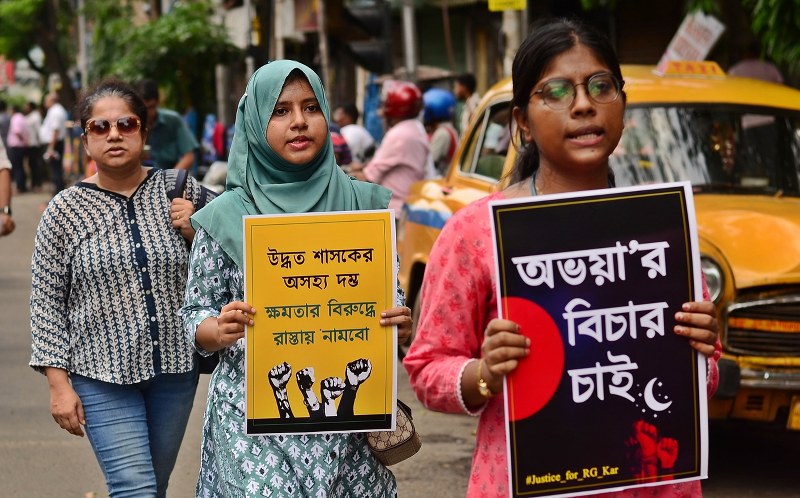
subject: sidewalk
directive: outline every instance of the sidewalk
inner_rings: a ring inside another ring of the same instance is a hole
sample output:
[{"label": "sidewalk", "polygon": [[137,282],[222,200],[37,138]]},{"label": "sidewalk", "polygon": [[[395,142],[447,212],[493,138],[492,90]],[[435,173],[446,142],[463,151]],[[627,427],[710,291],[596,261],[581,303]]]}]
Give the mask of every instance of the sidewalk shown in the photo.
[{"label": "sidewalk", "polygon": [[[12,201],[16,229],[11,235],[0,238],[0,365],[0,418],[0,480],[3,497],[48,498],[101,498],[107,496],[104,480],[87,440],[70,435],[58,427],[49,414],[49,397],[45,378],[27,366],[30,356],[29,300],[30,294],[30,263],[35,232],[41,212],[39,207],[49,200],[48,194],[25,193],[14,197]],[[399,496],[403,498],[461,498],[465,496],[477,420],[467,416],[449,415],[428,411],[420,405],[410,388],[404,368],[398,367],[398,397],[412,408],[415,423],[422,437],[423,447],[416,456],[391,468],[398,480]],[[209,375],[201,378],[187,431],[170,484],[168,496],[172,498],[193,498],[199,463],[200,435]]]},{"label": "sidewalk", "polygon": [[[57,426],[49,412],[49,397],[45,378],[27,366],[30,355],[29,299],[30,293],[30,263],[35,232],[43,205],[50,199],[49,194],[28,193],[13,196],[12,203],[16,228],[11,235],[0,238],[0,353],[0,375],[5,381],[0,386],[0,414],[4,423],[0,426],[0,480],[2,487],[1,496],[33,498],[79,498],[107,496],[104,480],[87,439],[71,436]],[[194,487],[199,461],[200,428],[206,393],[201,380],[195,406],[172,480],[169,496],[176,497],[194,497]]]}]

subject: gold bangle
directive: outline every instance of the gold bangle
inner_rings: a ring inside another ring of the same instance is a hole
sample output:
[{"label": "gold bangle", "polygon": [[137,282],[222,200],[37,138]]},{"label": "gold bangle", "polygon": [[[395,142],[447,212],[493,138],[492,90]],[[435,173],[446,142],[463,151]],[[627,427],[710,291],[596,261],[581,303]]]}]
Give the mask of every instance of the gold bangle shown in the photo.
[{"label": "gold bangle", "polygon": [[482,369],[484,362],[484,358],[480,358],[479,363],[477,375],[478,379],[477,382],[477,386],[479,394],[487,399],[493,398],[494,394],[489,388],[488,384],[483,378],[482,373]]}]

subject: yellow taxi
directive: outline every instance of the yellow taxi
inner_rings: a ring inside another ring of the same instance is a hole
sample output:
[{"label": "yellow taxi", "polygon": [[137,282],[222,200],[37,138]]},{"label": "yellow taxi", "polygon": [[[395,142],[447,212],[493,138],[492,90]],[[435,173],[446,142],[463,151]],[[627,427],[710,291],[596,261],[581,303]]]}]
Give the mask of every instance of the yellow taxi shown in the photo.
[{"label": "yellow taxi", "polygon": [[[723,350],[720,386],[709,406],[710,417],[783,422],[791,429],[800,430],[800,90],[746,78],[727,76],[715,63],[672,63],[674,74],[658,75],[651,66],[622,65],[627,101],[624,134],[610,161],[618,186],[689,180],[693,186],[702,266],[719,315]],[[443,225],[455,211],[501,187],[516,158],[515,130],[509,130],[509,103],[512,97],[511,79],[496,84],[483,98],[444,178],[415,183],[400,216],[398,239],[401,265],[400,281],[415,312],[419,309],[419,292],[430,250]]]}]

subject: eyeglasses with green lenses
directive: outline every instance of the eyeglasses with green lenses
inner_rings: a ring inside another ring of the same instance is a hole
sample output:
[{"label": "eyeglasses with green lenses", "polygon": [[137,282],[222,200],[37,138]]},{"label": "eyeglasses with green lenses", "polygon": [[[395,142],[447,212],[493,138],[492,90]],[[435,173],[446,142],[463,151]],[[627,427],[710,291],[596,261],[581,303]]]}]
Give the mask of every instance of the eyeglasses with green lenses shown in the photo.
[{"label": "eyeglasses with green lenses", "polygon": [[615,101],[619,96],[624,83],[619,80],[613,75],[609,73],[600,73],[592,76],[583,83],[575,84],[571,81],[566,79],[553,79],[545,82],[540,89],[533,92],[533,94],[540,94],[545,105],[555,110],[561,110],[569,108],[574,101],[577,93],[577,86],[584,85],[591,100],[599,104],[607,104]]}]

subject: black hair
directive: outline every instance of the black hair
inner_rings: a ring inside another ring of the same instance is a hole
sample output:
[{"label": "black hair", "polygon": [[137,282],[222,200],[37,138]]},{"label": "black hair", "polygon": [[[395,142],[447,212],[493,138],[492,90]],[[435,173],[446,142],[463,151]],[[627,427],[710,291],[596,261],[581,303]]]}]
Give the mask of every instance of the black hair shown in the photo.
[{"label": "black hair", "polygon": [[352,119],[353,123],[357,123],[360,116],[360,112],[354,103],[349,103],[343,105],[340,107],[343,113],[350,117]]},{"label": "black hair", "polygon": [[148,79],[142,79],[137,83],[136,88],[140,95],[142,99],[146,101],[155,100],[159,100],[160,96],[159,89],[157,84],[154,80]]},{"label": "black hair", "polygon": [[463,73],[455,77],[455,81],[464,86],[469,92],[471,94],[475,92],[477,85],[476,79],[474,75],[470,73]]},{"label": "black hair", "polygon": [[[512,81],[513,93],[511,105],[525,112],[534,87],[556,57],[580,44],[591,50],[599,60],[607,66],[612,74],[621,82],[623,81],[619,61],[610,40],[597,30],[574,19],[555,19],[534,27],[531,33],[521,44],[512,63]],[[532,176],[539,166],[539,153],[535,143],[529,143],[522,147],[516,163],[510,174],[510,184],[518,182]]]},{"label": "black hair", "polygon": [[289,73],[285,79],[283,85],[284,89],[288,84],[293,83],[297,81],[304,81],[308,83],[308,78],[304,72],[298,68],[295,68]]},{"label": "black hair", "polygon": [[100,82],[86,92],[82,97],[78,104],[76,113],[80,120],[81,128],[85,129],[87,121],[91,118],[94,107],[100,99],[110,97],[115,97],[125,101],[133,112],[141,121],[140,135],[145,136],[147,129],[147,108],[142,97],[132,86],[125,82],[112,78]]}]

